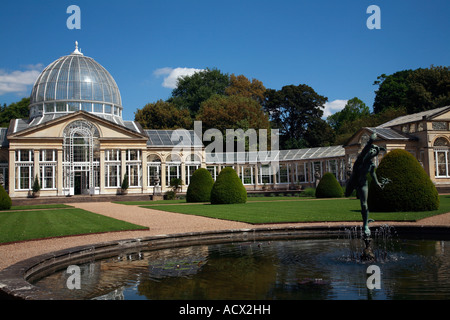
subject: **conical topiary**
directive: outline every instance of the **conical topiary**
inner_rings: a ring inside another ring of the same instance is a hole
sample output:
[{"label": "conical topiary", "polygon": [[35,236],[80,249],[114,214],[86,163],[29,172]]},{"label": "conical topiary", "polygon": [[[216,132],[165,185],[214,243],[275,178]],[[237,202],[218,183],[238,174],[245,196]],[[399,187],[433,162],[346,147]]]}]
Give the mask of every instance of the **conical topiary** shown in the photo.
[{"label": "conical topiary", "polygon": [[379,188],[373,180],[371,183],[369,189],[368,203],[370,211],[392,212],[399,211],[430,211],[439,209],[439,196],[436,188],[427,174],[413,155],[405,150],[397,149],[389,152],[381,161],[376,171],[377,178],[380,183],[384,179],[390,179],[383,189]]},{"label": "conical topiary", "polygon": [[203,168],[199,168],[194,172],[192,176],[187,190],[186,199],[187,202],[209,202],[210,200],[211,192],[214,182],[210,173],[207,169]]},{"label": "conical topiary", "polygon": [[246,203],[247,199],[247,192],[236,172],[232,167],[227,167],[222,169],[213,186],[211,192],[211,204],[227,204]]},{"label": "conical topiary", "polygon": [[324,174],[319,183],[316,189],[315,194],[316,198],[336,198],[343,197],[343,190],[341,186],[334,175],[335,174],[333,174],[329,172]]}]

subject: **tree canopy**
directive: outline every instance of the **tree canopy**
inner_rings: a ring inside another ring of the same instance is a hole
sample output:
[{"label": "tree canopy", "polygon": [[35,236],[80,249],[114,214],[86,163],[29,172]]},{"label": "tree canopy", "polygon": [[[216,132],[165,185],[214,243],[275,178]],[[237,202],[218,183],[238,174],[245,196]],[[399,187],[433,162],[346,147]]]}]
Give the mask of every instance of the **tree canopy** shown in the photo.
[{"label": "tree canopy", "polygon": [[155,103],[150,103],[146,105],[141,109],[138,109],[135,113],[135,120],[139,122],[144,129],[182,129],[180,128],[188,129],[192,127],[192,120],[189,111],[185,109],[179,109],[172,103],[160,100]]},{"label": "tree canopy", "polygon": [[23,98],[21,101],[13,103],[9,105],[4,104],[0,109],[0,127],[8,127],[12,119],[20,119],[29,117],[29,110],[30,98]]},{"label": "tree canopy", "polygon": [[404,108],[408,114],[410,114],[450,105],[450,71],[448,67],[436,66],[432,66],[429,68],[421,68],[414,70],[405,70],[396,72],[390,75],[383,74],[376,79],[379,79],[373,83],[378,86],[378,90],[375,91],[376,95],[373,107],[374,113],[379,113],[388,108]]},{"label": "tree canopy", "polygon": [[265,109],[270,115],[272,127],[280,130],[280,147],[292,146],[301,147],[306,145],[305,136],[309,124],[321,118],[323,114],[322,108],[329,98],[320,95],[313,90],[309,85],[301,84],[297,86],[293,85],[284,86],[281,90],[267,89],[265,95],[265,101],[264,105]]},{"label": "tree canopy", "polygon": [[186,109],[190,111],[191,114],[194,118],[200,107],[201,103],[207,100],[212,96],[217,94],[221,95],[225,95],[225,90],[230,84],[230,79],[228,74],[223,74],[219,69],[209,69],[209,68],[203,71],[195,73],[193,75],[181,77],[178,81],[177,87],[172,91],[172,95],[167,102],[171,102],[180,109]]}]

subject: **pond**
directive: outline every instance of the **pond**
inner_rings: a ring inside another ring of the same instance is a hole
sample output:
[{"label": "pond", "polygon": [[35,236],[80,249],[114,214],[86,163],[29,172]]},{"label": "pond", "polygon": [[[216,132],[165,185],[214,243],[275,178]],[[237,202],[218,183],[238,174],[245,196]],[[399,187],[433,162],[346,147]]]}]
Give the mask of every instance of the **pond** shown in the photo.
[{"label": "pond", "polygon": [[[371,263],[359,261],[358,255],[361,245],[361,240],[353,237],[349,232],[350,236],[337,239],[309,239],[241,242],[204,245],[149,251],[138,251],[80,265],[79,289],[70,289],[74,277],[64,269],[32,282],[35,286],[45,289],[64,299],[185,300],[209,300],[213,299],[228,300],[293,300],[307,299],[322,300],[344,300],[377,299],[381,300],[404,299],[450,299],[450,241],[399,239],[383,239],[373,244],[377,260]],[[373,274],[367,271],[371,265],[379,268],[379,288],[368,289],[368,278]]]}]

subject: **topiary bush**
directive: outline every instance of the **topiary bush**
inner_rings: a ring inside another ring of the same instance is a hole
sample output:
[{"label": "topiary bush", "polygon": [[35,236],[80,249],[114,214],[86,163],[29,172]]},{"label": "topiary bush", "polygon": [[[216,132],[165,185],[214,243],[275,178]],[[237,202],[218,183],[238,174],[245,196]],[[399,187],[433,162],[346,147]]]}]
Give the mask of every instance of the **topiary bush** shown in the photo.
[{"label": "topiary bush", "polygon": [[319,183],[316,189],[315,194],[316,198],[336,198],[343,197],[344,193],[342,188],[336,178],[332,173],[329,172],[324,174]]},{"label": "topiary bush", "polygon": [[376,171],[377,178],[381,183],[383,178],[391,179],[391,182],[387,183],[383,189],[379,188],[374,181],[370,181],[368,203],[370,211],[388,212],[392,211],[396,212],[403,211],[430,211],[439,209],[439,196],[436,188],[427,174],[413,155],[405,150],[396,149],[389,152],[381,161]]},{"label": "topiary bush", "polygon": [[227,204],[246,203],[247,199],[247,192],[235,170],[230,167],[225,167],[227,168],[222,169],[213,186],[211,192],[211,204]]},{"label": "topiary bush", "polygon": [[207,169],[203,168],[198,168],[193,174],[191,178],[190,183],[187,190],[186,199],[187,202],[210,202],[211,192],[212,188],[214,184],[214,181],[210,173]]},{"label": "topiary bush", "polygon": [[2,185],[0,185],[0,210],[8,210],[11,208],[12,204],[11,198],[10,197]]}]

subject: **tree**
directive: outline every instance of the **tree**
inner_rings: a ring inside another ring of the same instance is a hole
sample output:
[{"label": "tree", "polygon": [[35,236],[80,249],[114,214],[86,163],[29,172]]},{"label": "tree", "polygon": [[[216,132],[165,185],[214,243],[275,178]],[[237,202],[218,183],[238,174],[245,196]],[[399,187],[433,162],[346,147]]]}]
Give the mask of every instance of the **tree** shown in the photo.
[{"label": "tree", "polygon": [[174,104],[160,100],[155,103],[150,103],[146,105],[141,109],[138,109],[135,113],[135,121],[139,122],[144,129],[166,129],[170,130],[183,128],[184,129],[190,129],[192,126],[192,120],[188,110],[179,110]]},{"label": "tree", "polygon": [[403,70],[390,75],[383,74],[377,78],[378,80],[374,82],[374,85],[378,85],[379,87],[377,91],[375,91],[376,96],[374,101],[373,108],[374,113],[379,113],[388,108],[398,108],[406,106],[406,96],[408,88],[408,80],[409,75],[414,71],[410,70]]},{"label": "tree", "polygon": [[0,127],[8,127],[12,119],[21,119],[29,117],[29,112],[30,98],[24,98],[20,101],[15,103],[11,103],[8,107],[5,103],[0,110]]},{"label": "tree", "polygon": [[229,96],[237,95],[240,96],[251,98],[258,102],[261,106],[264,101],[264,96],[266,89],[261,81],[254,79],[251,81],[243,75],[235,76],[233,73],[230,77],[230,84],[225,90],[225,94]]},{"label": "tree", "polygon": [[323,113],[322,109],[328,98],[318,94],[309,86],[302,84],[297,86],[293,85],[284,86],[281,90],[270,89],[266,90],[264,106],[267,113],[269,113],[274,128],[280,129],[280,146],[285,149],[287,141],[294,142],[301,144],[307,130],[308,124],[322,117]]},{"label": "tree", "polygon": [[228,74],[223,74],[219,69],[207,69],[193,74],[193,75],[181,77],[178,81],[178,85],[172,92],[172,96],[168,100],[168,102],[172,102],[180,109],[188,109],[192,117],[194,117],[200,108],[201,103],[207,100],[212,96],[216,94],[223,95],[225,94],[225,89],[230,85],[230,79]]},{"label": "tree", "polygon": [[315,147],[322,147],[329,146],[334,144],[336,134],[332,127],[324,120],[320,118],[314,118],[309,124],[304,136],[304,139],[306,147],[314,148]]},{"label": "tree", "polygon": [[432,66],[429,68],[421,68],[414,70],[408,70],[400,71],[388,76],[384,74],[378,77],[374,84],[379,86],[376,95],[374,103],[374,112],[378,113],[388,108],[405,108],[408,114],[410,114],[445,106],[450,104],[450,71],[448,67],[437,66],[437,67]]},{"label": "tree", "polygon": [[363,101],[356,97],[352,99],[348,100],[344,108],[340,111],[335,113],[327,118],[327,122],[330,124],[333,129],[339,132],[344,123],[348,123],[360,118],[365,117],[370,115],[370,109]]},{"label": "tree", "polygon": [[262,107],[254,100],[250,98],[241,96],[227,96],[215,95],[203,103],[195,119],[203,122],[203,129],[215,128],[225,133],[225,129],[243,129],[244,131],[250,128],[256,129],[269,129],[270,125],[268,115],[266,115]]}]

